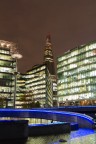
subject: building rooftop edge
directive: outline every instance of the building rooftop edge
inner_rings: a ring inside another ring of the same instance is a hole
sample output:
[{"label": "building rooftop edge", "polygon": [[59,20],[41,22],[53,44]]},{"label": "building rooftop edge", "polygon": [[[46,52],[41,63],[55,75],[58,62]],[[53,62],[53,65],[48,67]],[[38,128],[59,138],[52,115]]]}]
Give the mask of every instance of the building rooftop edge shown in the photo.
[{"label": "building rooftop edge", "polygon": [[96,40],[92,40],[94,41],[91,41],[86,44],[82,44],[73,48],[70,49],[66,51],[60,56],[57,57],[57,59],[61,57],[65,54],[70,52],[76,49],[81,48],[88,45],[95,43],[96,43]]}]

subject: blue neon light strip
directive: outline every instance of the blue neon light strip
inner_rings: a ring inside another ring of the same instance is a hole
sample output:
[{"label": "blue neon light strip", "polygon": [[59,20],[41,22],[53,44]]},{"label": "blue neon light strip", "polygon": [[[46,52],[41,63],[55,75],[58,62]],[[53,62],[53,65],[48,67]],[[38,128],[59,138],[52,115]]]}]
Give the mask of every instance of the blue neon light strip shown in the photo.
[{"label": "blue neon light strip", "polygon": [[60,114],[59,117],[62,116],[60,117],[64,116],[67,116],[74,117],[74,116],[78,118],[78,117],[87,121],[92,124],[94,124],[94,122],[92,118],[88,116],[82,114],[71,112],[67,112],[65,111],[61,112],[57,111],[43,110],[44,109],[40,110],[42,109],[38,110],[33,110],[19,109],[0,109],[0,117],[19,117],[23,118],[21,117],[26,118],[32,118],[35,113],[38,117],[38,114],[41,114],[40,118],[42,118],[42,115],[46,114],[50,114],[51,116],[55,115],[57,118],[59,113]]}]

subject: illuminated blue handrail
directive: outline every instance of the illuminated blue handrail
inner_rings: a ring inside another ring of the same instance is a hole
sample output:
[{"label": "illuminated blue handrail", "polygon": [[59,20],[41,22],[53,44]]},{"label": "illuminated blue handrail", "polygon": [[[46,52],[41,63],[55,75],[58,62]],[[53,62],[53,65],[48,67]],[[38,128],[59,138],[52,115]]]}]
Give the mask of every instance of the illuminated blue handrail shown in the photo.
[{"label": "illuminated blue handrail", "polygon": [[0,109],[0,117],[9,117],[24,118],[37,118],[51,120],[55,121],[68,122],[75,122],[79,124],[79,127],[83,127],[92,128],[94,127],[94,122],[92,118],[86,115],[78,113],[73,112],[69,112],[63,111],[64,112],[58,111],[45,110],[41,109],[40,110],[38,109],[31,110],[27,109]]}]

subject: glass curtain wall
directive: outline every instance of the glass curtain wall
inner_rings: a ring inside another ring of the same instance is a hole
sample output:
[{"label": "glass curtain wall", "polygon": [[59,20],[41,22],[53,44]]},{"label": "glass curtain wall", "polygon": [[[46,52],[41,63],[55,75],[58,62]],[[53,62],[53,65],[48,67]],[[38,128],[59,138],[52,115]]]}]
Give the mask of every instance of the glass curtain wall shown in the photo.
[{"label": "glass curtain wall", "polygon": [[14,75],[13,75],[15,67],[16,67],[16,63],[11,56],[11,52],[10,52],[13,48],[14,50],[15,44],[12,43],[7,41],[0,40],[0,106],[1,108],[5,108],[8,107],[9,102],[11,107],[12,106],[13,100],[13,94],[14,88],[13,90],[14,80]]},{"label": "glass curtain wall", "polygon": [[95,105],[96,95],[96,42],[94,42],[87,45],[84,45],[71,50],[67,52],[62,56],[57,59],[57,65],[58,83],[58,95],[59,103],[66,102],[66,101],[70,101],[83,100],[81,99],[87,100],[91,100],[95,101],[93,102]]}]

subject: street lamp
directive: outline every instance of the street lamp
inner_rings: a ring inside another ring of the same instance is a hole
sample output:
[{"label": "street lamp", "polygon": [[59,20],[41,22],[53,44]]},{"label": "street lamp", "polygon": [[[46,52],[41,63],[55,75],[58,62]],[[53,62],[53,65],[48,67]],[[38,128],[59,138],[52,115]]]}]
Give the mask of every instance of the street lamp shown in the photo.
[{"label": "street lamp", "polygon": [[17,88],[16,90],[17,86],[16,87],[17,80],[17,76],[18,72],[17,65],[17,60],[22,58],[22,55],[17,52],[16,52],[11,55],[13,59],[14,58],[16,61],[16,69],[14,73],[14,95],[13,104],[13,108],[15,108],[16,98],[16,92]]}]

